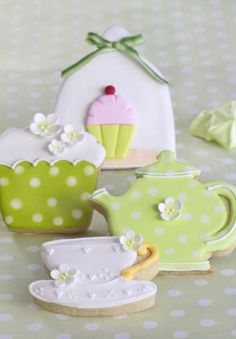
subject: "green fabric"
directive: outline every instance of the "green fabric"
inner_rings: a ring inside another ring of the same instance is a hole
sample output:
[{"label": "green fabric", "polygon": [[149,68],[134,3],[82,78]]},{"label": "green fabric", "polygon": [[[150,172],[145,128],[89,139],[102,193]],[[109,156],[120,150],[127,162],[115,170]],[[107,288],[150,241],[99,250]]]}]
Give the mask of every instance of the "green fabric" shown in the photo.
[{"label": "green fabric", "polygon": [[228,150],[236,147],[236,101],[232,101],[223,105],[218,108],[208,111],[204,111],[200,113],[193,121],[190,128],[192,135],[200,137],[208,141],[214,141],[218,144],[224,148]]},{"label": "green fabric", "polygon": [[81,60],[62,71],[62,76],[67,76],[73,73],[78,70],[92,60],[93,58],[102,53],[109,52],[118,51],[125,54],[133,59],[137,62],[155,79],[161,83],[169,83],[159,75],[141,58],[136,50],[132,47],[143,42],[142,35],[138,35],[126,37],[118,41],[112,42],[107,40],[95,33],[90,32],[87,36],[87,42],[97,47],[97,50],[96,50],[82,58]]}]

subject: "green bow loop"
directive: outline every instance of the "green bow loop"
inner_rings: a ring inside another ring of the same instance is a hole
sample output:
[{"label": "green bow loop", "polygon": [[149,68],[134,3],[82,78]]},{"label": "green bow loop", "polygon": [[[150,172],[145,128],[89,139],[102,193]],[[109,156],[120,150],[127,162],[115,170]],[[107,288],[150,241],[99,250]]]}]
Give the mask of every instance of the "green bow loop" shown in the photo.
[{"label": "green bow loop", "polygon": [[62,71],[62,76],[67,76],[73,73],[83,67],[93,59],[100,54],[107,52],[118,51],[124,54],[133,59],[143,67],[153,78],[161,83],[169,83],[164,79],[143,60],[138,53],[133,47],[139,44],[142,44],[144,40],[142,35],[140,34],[132,36],[125,37],[118,41],[113,42],[105,39],[96,33],[90,32],[87,36],[86,41],[91,44],[97,47],[97,49],[84,57],[81,60]]}]

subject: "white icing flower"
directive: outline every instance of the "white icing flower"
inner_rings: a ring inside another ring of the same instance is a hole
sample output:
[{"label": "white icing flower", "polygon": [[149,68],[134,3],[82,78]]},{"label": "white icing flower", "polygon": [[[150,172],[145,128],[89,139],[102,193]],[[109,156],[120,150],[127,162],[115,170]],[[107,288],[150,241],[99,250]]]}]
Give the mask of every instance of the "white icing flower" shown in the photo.
[{"label": "white icing flower", "polygon": [[66,285],[71,285],[75,280],[78,273],[79,273],[76,269],[70,268],[70,266],[66,264],[61,264],[59,267],[59,269],[55,269],[50,272],[50,276],[55,280],[55,285],[60,287],[64,287]]},{"label": "white icing flower", "polygon": [[141,235],[136,234],[131,230],[129,230],[125,232],[124,235],[120,236],[119,240],[124,250],[129,251],[131,250],[136,252],[140,250],[141,249],[141,245],[143,241],[143,239]]},{"label": "white icing flower", "polygon": [[65,125],[64,128],[64,133],[61,134],[61,140],[66,143],[72,145],[76,144],[77,143],[82,140],[84,136],[83,134],[83,130],[79,128],[75,128],[71,125]]},{"label": "white icing flower", "polygon": [[46,116],[44,114],[40,113],[36,113],[34,116],[33,121],[30,125],[30,129],[33,134],[43,136],[50,136],[54,134],[60,130],[60,126],[58,124],[57,126],[58,120],[59,120],[57,115],[53,113]]},{"label": "white icing flower", "polygon": [[162,202],[158,204],[158,209],[160,212],[161,219],[166,220],[164,221],[175,220],[180,215],[180,211],[182,207],[182,202],[179,200],[177,200],[173,199],[175,198],[169,197],[165,199],[164,203]]},{"label": "white icing flower", "polygon": [[63,152],[65,148],[65,144],[62,141],[55,139],[54,138],[48,146],[49,151],[53,154],[56,155]]}]

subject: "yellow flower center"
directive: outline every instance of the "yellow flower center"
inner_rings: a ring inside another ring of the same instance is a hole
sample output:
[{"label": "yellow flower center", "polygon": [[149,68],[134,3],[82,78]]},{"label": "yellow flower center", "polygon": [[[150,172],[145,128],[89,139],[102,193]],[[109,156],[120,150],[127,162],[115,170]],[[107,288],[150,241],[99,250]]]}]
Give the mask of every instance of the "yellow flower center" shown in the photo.
[{"label": "yellow flower center", "polygon": [[66,281],[69,277],[69,273],[67,272],[61,272],[60,275],[60,280]]},{"label": "yellow flower center", "polygon": [[43,122],[39,124],[39,127],[41,131],[45,133],[45,132],[47,133],[51,131],[52,126],[47,122]]},{"label": "yellow flower center", "polygon": [[74,130],[73,132],[70,132],[68,136],[70,140],[75,141],[77,138],[77,134]]}]

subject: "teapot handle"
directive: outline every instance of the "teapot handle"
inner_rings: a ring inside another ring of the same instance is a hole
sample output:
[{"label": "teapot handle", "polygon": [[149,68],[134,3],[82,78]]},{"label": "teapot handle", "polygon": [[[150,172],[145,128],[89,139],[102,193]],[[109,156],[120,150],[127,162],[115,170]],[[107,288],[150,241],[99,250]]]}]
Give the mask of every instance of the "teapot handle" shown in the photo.
[{"label": "teapot handle", "polygon": [[230,184],[223,182],[210,182],[204,186],[209,190],[214,190],[217,194],[223,198],[228,202],[229,208],[225,207],[229,210],[229,216],[227,222],[222,229],[217,232],[217,237],[210,239],[206,242],[207,246],[207,251],[212,252],[230,251],[236,244],[236,187]]},{"label": "teapot handle", "polygon": [[[127,279],[131,280],[135,278],[135,279],[140,280],[150,280],[159,272],[158,265],[159,252],[156,248],[156,247],[149,243],[144,242],[141,248],[138,252],[138,256],[140,257],[141,261],[140,261],[134,265],[121,271],[121,276]],[[144,277],[140,272],[140,277],[135,277],[136,273],[137,274],[142,270],[144,270]],[[150,267],[152,267],[152,268],[149,273],[146,269]],[[145,256],[144,260],[142,260],[143,255],[144,256]]]}]

